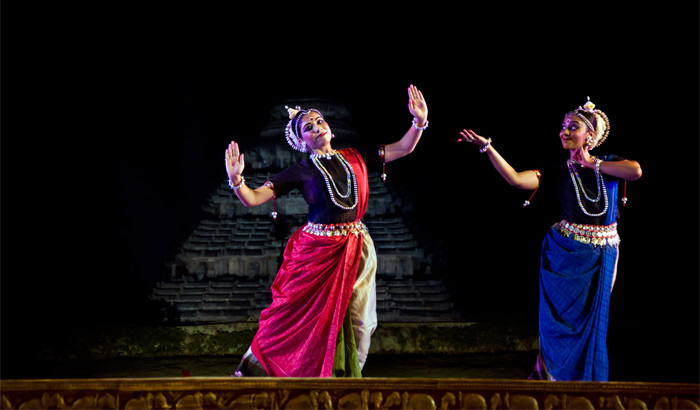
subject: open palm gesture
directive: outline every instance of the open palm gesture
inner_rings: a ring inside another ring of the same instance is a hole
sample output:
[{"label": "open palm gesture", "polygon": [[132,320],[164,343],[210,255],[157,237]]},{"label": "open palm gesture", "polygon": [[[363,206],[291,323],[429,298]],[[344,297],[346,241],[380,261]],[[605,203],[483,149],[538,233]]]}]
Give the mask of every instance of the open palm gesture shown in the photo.
[{"label": "open palm gesture", "polygon": [[418,88],[411,84],[408,89],[408,97],[409,95],[408,107],[410,112],[416,119],[420,124],[426,121],[428,114],[428,108],[422,93]]},{"label": "open palm gesture", "polygon": [[237,143],[232,140],[227,149],[225,154],[226,168],[227,173],[230,181],[236,181],[242,174],[245,167],[244,156],[240,151]]}]

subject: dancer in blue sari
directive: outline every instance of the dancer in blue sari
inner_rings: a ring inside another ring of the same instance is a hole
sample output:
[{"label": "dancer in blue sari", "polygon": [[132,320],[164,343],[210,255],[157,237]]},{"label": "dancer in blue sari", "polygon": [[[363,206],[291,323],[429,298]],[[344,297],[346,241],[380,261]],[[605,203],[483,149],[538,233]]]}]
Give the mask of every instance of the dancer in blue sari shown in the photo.
[{"label": "dancer in blue sari", "polygon": [[[473,143],[480,147],[480,152],[487,154],[493,165],[503,178],[516,188],[536,191],[541,186],[547,189],[559,200],[561,221],[554,224],[545,236],[541,250],[539,321],[540,349],[531,379],[554,380],[608,381],[607,329],[610,297],[616,275],[620,239],[617,232],[617,213],[618,181],[632,181],[640,178],[642,173],[639,163],[612,155],[597,157],[591,155],[590,151],[601,144],[609,135],[609,118],[590,101],[565,115],[559,135],[562,145],[570,154],[566,164],[534,170],[515,171],[491,145],[491,141],[470,130],[461,131],[459,140]],[[523,206],[531,204],[528,199]]]}]

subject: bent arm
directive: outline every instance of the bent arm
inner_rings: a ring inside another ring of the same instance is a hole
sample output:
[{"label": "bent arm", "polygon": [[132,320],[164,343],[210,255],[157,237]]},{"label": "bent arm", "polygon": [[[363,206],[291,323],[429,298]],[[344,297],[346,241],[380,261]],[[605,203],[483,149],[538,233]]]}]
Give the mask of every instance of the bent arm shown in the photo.
[{"label": "bent arm", "polygon": [[225,164],[230,186],[232,187],[236,195],[245,207],[257,206],[267,202],[274,198],[274,190],[265,185],[261,186],[253,190],[246,186],[242,174],[245,168],[244,154],[241,153],[238,144],[232,140],[225,152]]},{"label": "bent arm", "polygon": [[[261,205],[273,199],[274,197],[274,191],[266,185],[263,185],[255,189],[251,189],[244,184],[239,189],[235,189],[234,192],[243,205],[247,207],[251,207]],[[238,186],[243,182],[242,178],[237,181],[231,181],[231,184]]]},{"label": "bent arm", "polygon": [[[423,131],[412,126],[399,141],[385,145],[385,162],[389,163],[390,162],[403,157],[411,153],[415,148],[419,141]],[[420,127],[426,124],[417,124]]]},{"label": "bent arm", "polygon": [[530,170],[517,172],[492,146],[486,151],[490,160],[494,167],[499,173],[511,186],[525,190],[533,190],[537,188],[539,184],[539,179],[534,171]]},{"label": "bent arm", "polygon": [[[601,161],[599,169],[601,173],[625,180],[630,181],[638,180],[642,175],[642,170],[640,165],[637,161],[627,160],[626,159],[619,161]],[[572,159],[584,167],[595,170],[598,158],[591,156],[586,148],[584,147],[574,150],[572,153]]]},{"label": "bent arm", "polygon": [[465,141],[473,143],[481,148],[488,146],[486,153],[494,167],[499,173],[511,186],[525,190],[535,190],[539,185],[539,178],[537,173],[532,170],[522,171],[518,172],[490,145],[490,141],[470,130],[463,129],[460,133],[460,139],[457,141]]},{"label": "bent arm", "polygon": [[403,157],[413,152],[423,132],[423,129],[427,127],[428,121],[427,122],[428,111],[427,104],[421,91],[412,84],[408,89],[408,95],[409,99],[408,104],[409,112],[414,116],[414,123],[411,127],[399,141],[385,145],[385,162],[390,162]]},{"label": "bent arm", "polygon": [[604,174],[608,175],[629,181],[635,181],[642,177],[642,170],[640,165],[637,161],[629,160],[623,160],[621,161],[603,161],[600,166],[600,171]]}]

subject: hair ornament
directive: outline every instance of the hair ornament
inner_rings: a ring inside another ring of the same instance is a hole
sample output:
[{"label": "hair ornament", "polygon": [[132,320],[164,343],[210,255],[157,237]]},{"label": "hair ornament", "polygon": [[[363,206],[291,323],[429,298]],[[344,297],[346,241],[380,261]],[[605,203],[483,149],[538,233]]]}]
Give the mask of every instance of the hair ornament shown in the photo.
[{"label": "hair ornament", "polygon": [[[587,102],[582,106],[580,106],[572,112],[574,114],[583,121],[590,130],[594,132],[594,136],[590,138],[589,143],[589,151],[602,144],[608,138],[610,127],[609,120],[606,114],[600,110],[594,108],[596,107],[594,103],[590,101],[590,97],[587,97]],[[581,113],[583,111],[593,115],[595,119],[595,127],[588,118]]]},{"label": "hair ornament", "polygon": [[301,110],[299,106],[295,106],[295,108],[291,108],[285,105],[285,109],[287,110],[289,117],[290,120],[294,119],[299,111]]},{"label": "hair ornament", "polygon": [[298,123],[298,116],[300,119],[300,112],[303,116],[303,112],[299,106],[295,106],[295,108],[291,108],[285,105],[285,109],[287,110],[289,117],[289,121],[285,129],[285,133],[286,139],[289,145],[295,150],[302,152],[307,152],[308,148],[302,138],[298,137],[295,132],[297,121]]},{"label": "hair ornament", "polygon": [[587,97],[587,101],[583,106],[578,108],[590,112],[594,112],[595,104],[590,101],[590,97]]}]

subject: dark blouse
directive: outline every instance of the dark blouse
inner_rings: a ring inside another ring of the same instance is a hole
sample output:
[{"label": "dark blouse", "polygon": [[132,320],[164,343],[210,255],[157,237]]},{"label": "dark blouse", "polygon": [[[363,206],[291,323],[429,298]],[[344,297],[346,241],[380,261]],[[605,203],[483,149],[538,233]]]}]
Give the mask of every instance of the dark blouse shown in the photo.
[{"label": "dark blouse", "polygon": [[[270,179],[274,187],[275,194],[278,198],[288,193],[294,189],[298,189],[309,206],[308,220],[315,223],[330,224],[356,221],[357,207],[348,211],[335,205],[332,201],[324,178],[322,174],[309,157],[285,169]],[[337,155],[333,155],[330,159],[322,158],[318,159],[332,177],[338,190],[342,194],[348,193],[347,173]],[[381,159],[378,146],[372,148],[362,147],[357,148],[366,164],[368,173],[381,170]],[[345,206],[353,206],[356,193],[350,182],[353,193],[347,198],[341,198],[336,192],[331,184],[337,202]]]},{"label": "dark blouse", "polygon": [[[544,167],[540,169],[541,174],[540,185],[544,195],[553,196],[557,199],[559,208],[560,218],[573,223],[596,225],[603,225],[607,214],[595,217],[586,215],[582,210],[577,199],[572,178],[566,163],[560,165]],[[577,166],[577,170],[583,184],[586,194],[590,198],[596,198],[598,191],[594,170]],[[581,201],[588,213],[597,214],[603,211],[605,203],[603,194],[598,202],[592,202],[586,199],[583,192],[580,192]],[[605,161],[621,161],[625,159],[617,156],[600,156]],[[619,178],[603,174],[604,182],[619,181]],[[608,197],[608,203],[612,203],[618,199]]]}]

